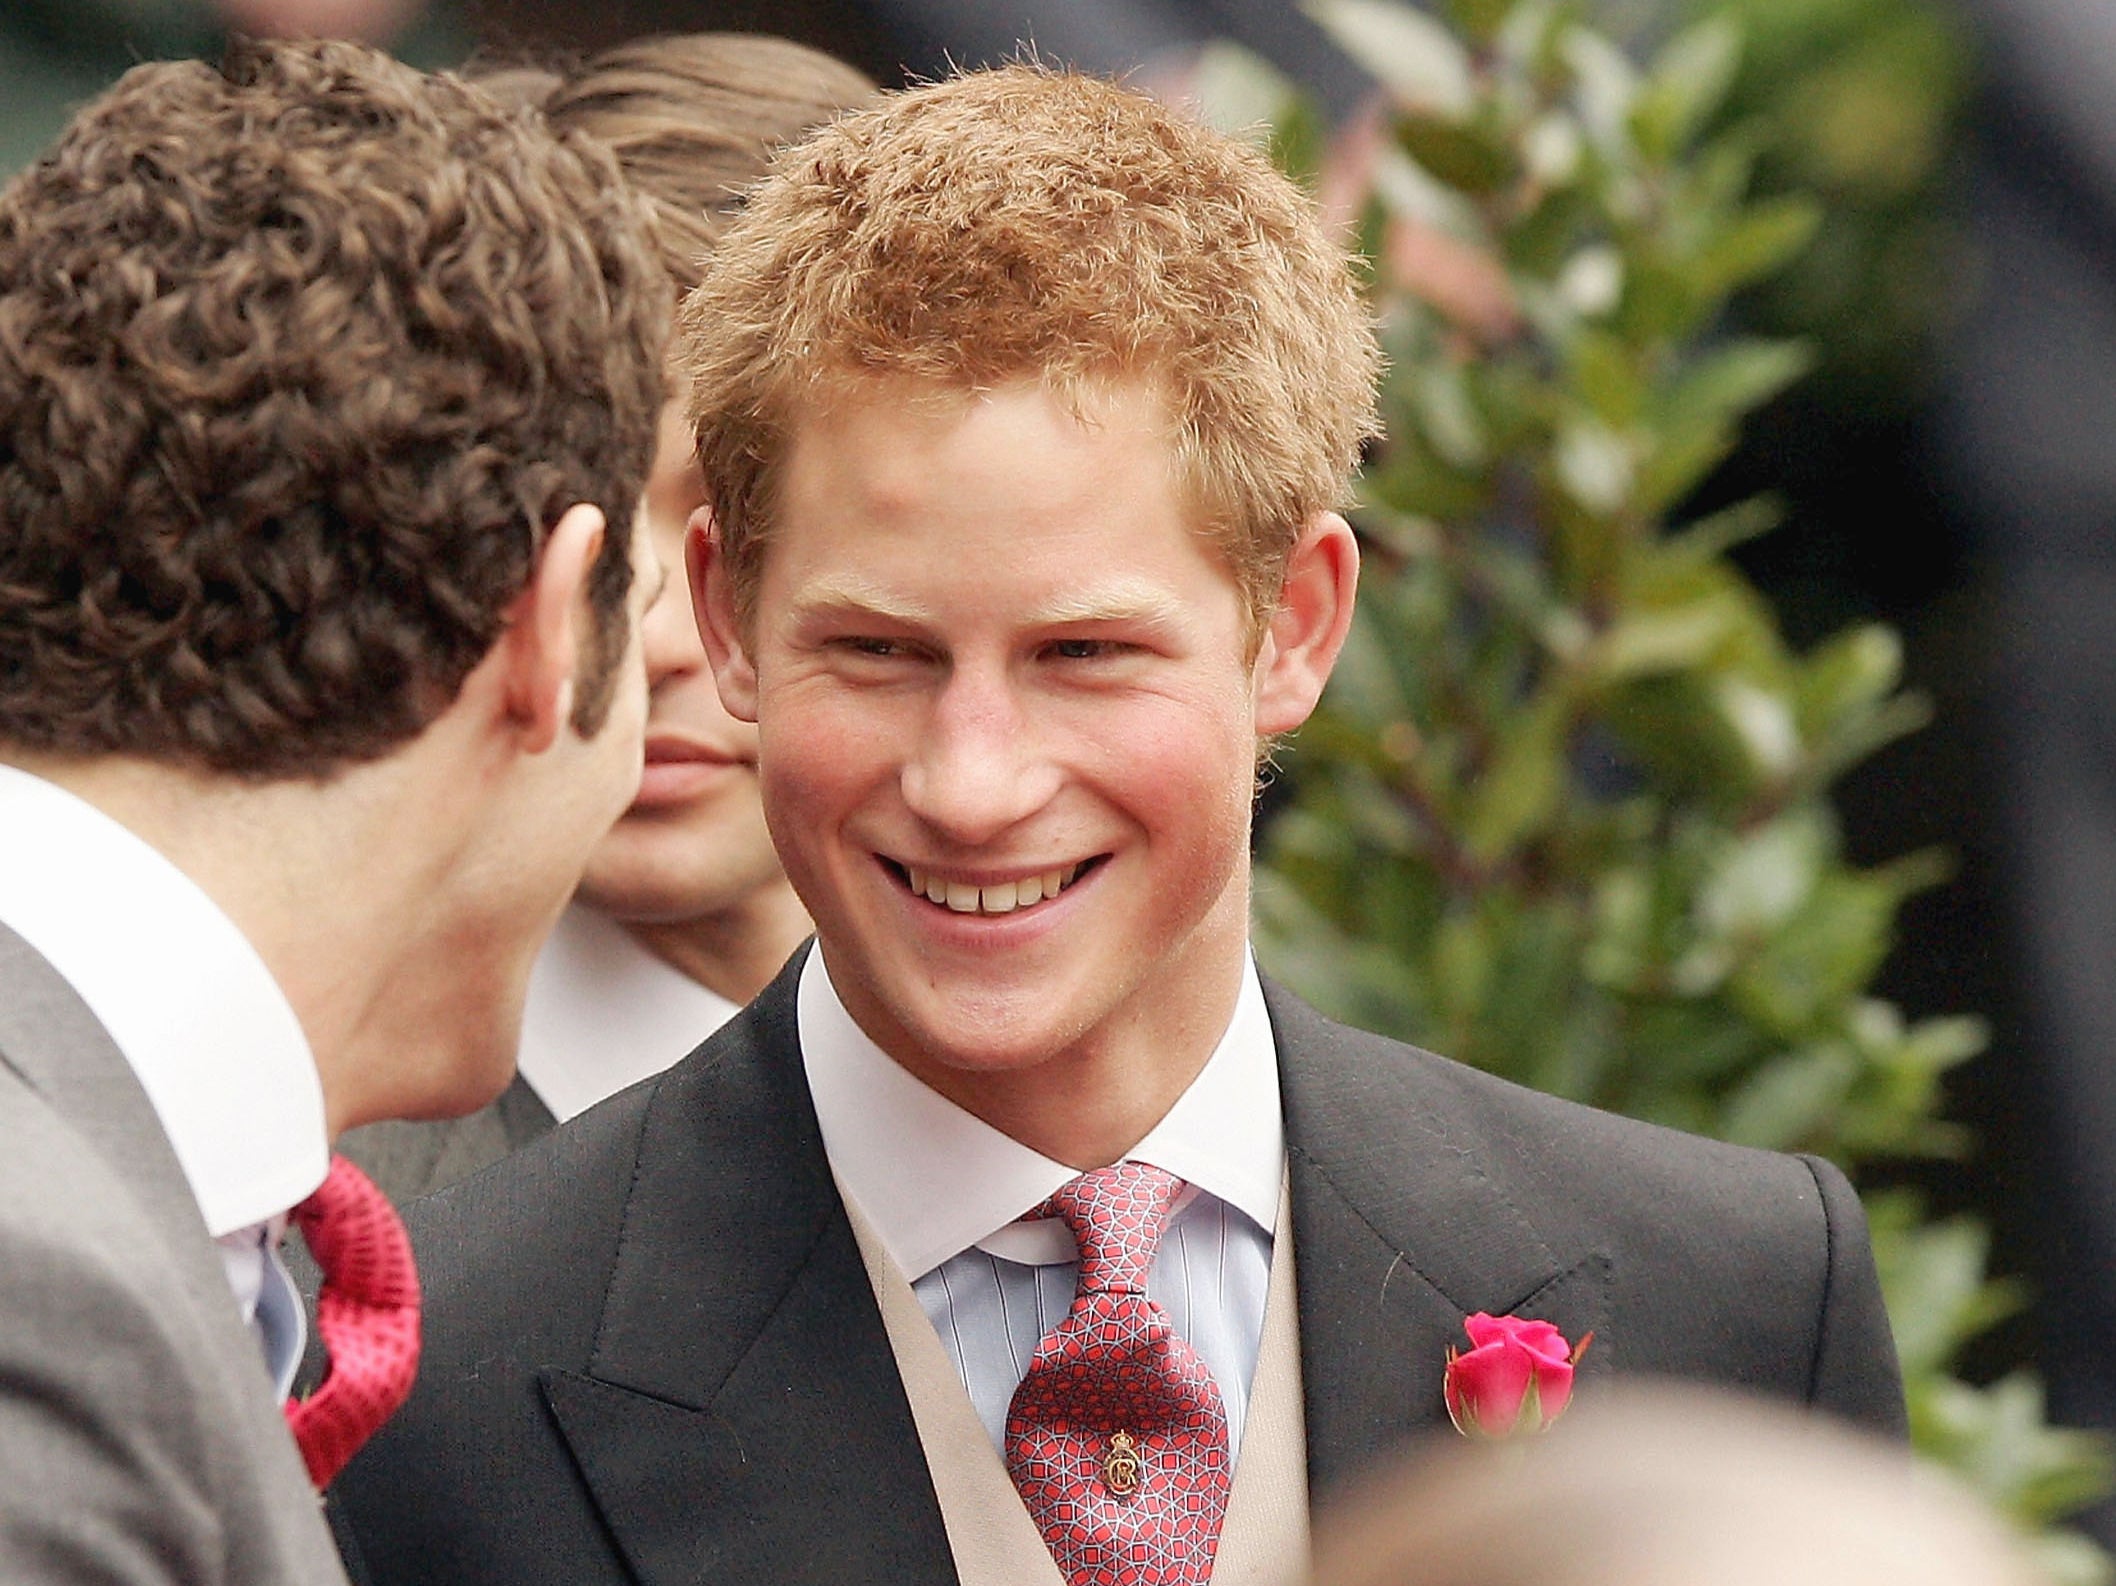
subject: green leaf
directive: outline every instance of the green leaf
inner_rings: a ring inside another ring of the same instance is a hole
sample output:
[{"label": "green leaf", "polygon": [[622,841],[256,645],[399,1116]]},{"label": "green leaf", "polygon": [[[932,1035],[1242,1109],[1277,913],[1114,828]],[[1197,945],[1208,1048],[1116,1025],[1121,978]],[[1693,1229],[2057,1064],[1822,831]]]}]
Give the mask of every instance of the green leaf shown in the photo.
[{"label": "green leaf", "polygon": [[1670,561],[1702,566],[1712,564],[1735,547],[1772,530],[1784,520],[1784,503],[1772,496],[1758,496],[1720,510],[1690,524],[1663,541],[1663,553]]},{"label": "green leaf", "polygon": [[1512,148],[1485,127],[1426,114],[1410,113],[1398,117],[1395,127],[1397,143],[1418,165],[1446,186],[1471,195],[1486,195],[1512,182],[1517,172]]},{"label": "green leaf", "polygon": [[1437,454],[1451,466],[1463,470],[1475,469],[1485,462],[1488,455],[1487,437],[1461,368],[1450,361],[1428,362],[1412,375],[1406,391],[1426,437]]},{"label": "green leaf", "polygon": [[1816,648],[1803,663],[1797,685],[1802,721],[1816,731],[1825,730],[1847,715],[1869,708],[1896,688],[1902,673],[1902,643],[1894,631],[1878,623],[1867,623],[1846,630]]},{"label": "green leaf", "polygon": [[1520,144],[1520,161],[1525,174],[1545,189],[1570,186],[1580,172],[1583,152],[1581,131],[1576,119],[1562,112],[1552,112],[1537,119],[1523,133]]},{"label": "green leaf", "polygon": [[1821,878],[1807,902],[1737,974],[1732,983],[1737,999],[1750,1014],[1788,1039],[1796,1039],[1823,1020],[1827,1009],[1867,985],[1887,953],[1901,892],[1893,879],[1884,875],[1838,873]]},{"label": "green leaf", "polygon": [[1990,1236],[1974,1219],[1963,1217],[1921,1224],[1922,1211],[1914,1197],[1899,1192],[1868,1199],[1874,1250],[1899,1356],[1907,1378],[1927,1378],[1943,1369],[1960,1345],[2018,1310],[2026,1297],[2018,1285],[1994,1284],[1984,1276]]},{"label": "green leaf", "polygon": [[1651,605],[1638,601],[1611,625],[1589,657],[1589,671],[1597,684],[1604,687],[1660,673],[1697,670],[1728,647],[1754,620],[1744,601],[1732,590],[1709,585]]},{"label": "green leaf", "polygon": [[1851,1089],[1857,1074],[1856,1058],[1842,1045],[1825,1044],[1783,1056],[1759,1068],[1734,1090],[1726,1102],[1721,1132],[1727,1140],[1764,1149],[1789,1150],[1813,1145],[1824,1121],[1836,1110]]},{"label": "green leaf", "polygon": [[1302,100],[1298,88],[1269,61],[1242,46],[1224,41],[1213,41],[1199,53],[1190,89],[1207,123],[1226,134],[1269,145],[1270,130]]},{"label": "green leaf", "polygon": [[1575,338],[1571,349],[1572,380],[1591,412],[1614,431],[1637,423],[1648,396],[1647,378],[1633,349],[1621,339],[1605,332],[1587,329]]},{"label": "green leaf", "polygon": [[1696,290],[1716,297],[1776,272],[1801,252],[1813,238],[1823,218],[1820,206],[1806,196],[1790,196],[1756,204],[1742,218],[1724,229],[1689,261],[1687,271]]},{"label": "green leaf", "polygon": [[1806,373],[1815,362],[1810,350],[1796,343],[1743,338],[1721,346],[1693,364],[1669,390],[1664,410],[1691,425],[1720,425],[1739,418],[1773,398]]},{"label": "green leaf", "polygon": [[1632,111],[1632,131],[1641,149],[1654,161],[1671,160],[1720,106],[1734,81],[1741,54],[1740,27],[1726,15],[1710,15],[1676,35],[1656,58]]},{"label": "green leaf", "polygon": [[1569,702],[1554,689],[1521,710],[1509,725],[1488,768],[1471,789],[1462,832],[1471,855],[1488,863],[1546,824],[1565,786],[1565,735],[1570,722]]},{"label": "green leaf", "polygon": [[1455,37],[1441,24],[1410,5],[1387,0],[1304,0],[1304,8],[1344,51],[1386,88],[1401,107],[1445,120],[1461,119],[1471,109],[1475,94],[1469,56]]},{"label": "green leaf", "polygon": [[1732,451],[1736,432],[1730,423],[1673,424],[1659,433],[1640,464],[1634,501],[1640,512],[1661,513],[1690,495]]},{"label": "green leaf", "polygon": [[2105,1441],[2095,1434],[2053,1429],[2046,1422],[2041,1383],[2031,1372],[2017,1371],[1982,1390],[1948,1379],[1937,1380],[1914,1409],[1914,1429],[1954,1456],[1947,1462],[1990,1500],[2024,1524],[2041,1524],[2110,1490],[2110,1464]]},{"label": "green leaf", "polygon": [[1739,743],[1744,747],[1758,780],[1771,781],[1790,775],[1797,763],[1801,750],[1797,719],[1784,693],[1742,676],[1721,677],[1714,690],[1715,701]]},{"label": "green leaf", "polygon": [[1552,461],[1557,480],[1574,501],[1591,513],[1607,515],[1618,511],[1630,493],[1637,468],[1633,448],[1623,435],[1594,419],[1583,419],[1564,426],[1558,437]]},{"label": "green leaf", "polygon": [[1812,810],[1798,809],[1732,839],[1722,857],[1707,872],[1698,890],[1696,912],[1701,929],[1711,938],[1754,941],[1782,926],[1808,903],[1835,855],[1827,824]]},{"label": "green leaf", "polygon": [[1564,37],[1562,53],[1576,80],[1578,112],[1591,140],[1609,156],[1628,154],[1628,124],[1639,88],[1639,76],[1634,66],[1607,38],[1585,27],[1573,27]]},{"label": "green leaf", "polygon": [[1584,319],[1597,319],[1609,314],[1621,301],[1624,279],[1623,257],[1614,247],[1594,245],[1580,250],[1567,260],[1553,284],[1553,292],[1574,314]]}]

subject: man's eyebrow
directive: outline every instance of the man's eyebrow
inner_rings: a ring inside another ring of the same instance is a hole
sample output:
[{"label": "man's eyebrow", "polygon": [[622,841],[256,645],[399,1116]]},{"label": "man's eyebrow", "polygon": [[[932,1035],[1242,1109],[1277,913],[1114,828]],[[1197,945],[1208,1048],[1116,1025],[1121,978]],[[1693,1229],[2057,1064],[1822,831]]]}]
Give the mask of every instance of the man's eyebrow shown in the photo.
[{"label": "man's eyebrow", "polygon": [[853,617],[877,619],[912,626],[930,621],[930,614],[918,606],[905,603],[875,584],[856,577],[836,575],[819,580],[800,592],[793,602],[795,617],[806,619],[821,617]]},{"label": "man's eyebrow", "polygon": [[[1163,625],[1179,622],[1186,611],[1182,602],[1149,580],[1114,580],[1059,596],[1028,611],[1025,622],[1034,627],[1132,623]],[[929,625],[936,619],[928,608],[908,602],[864,579],[839,574],[819,580],[801,593],[793,603],[798,618],[843,617],[869,618],[909,626]]]},{"label": "man's eyebrow", "polygon": [[1161,625],[1178,622],[1186,611],[1183,603],[1164,589],[1147,581],[1123,580],[1104,584],[1063,596],[1037,609],[1031,619],[1038,625],[1142,623]]}]

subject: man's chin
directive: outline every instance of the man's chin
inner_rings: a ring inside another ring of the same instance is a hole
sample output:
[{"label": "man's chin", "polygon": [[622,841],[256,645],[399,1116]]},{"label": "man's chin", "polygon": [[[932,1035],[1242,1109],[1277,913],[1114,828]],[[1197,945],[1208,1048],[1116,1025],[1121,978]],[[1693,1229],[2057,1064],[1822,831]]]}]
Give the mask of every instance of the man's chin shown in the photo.
[{"label": "man's chin", "polygon": [[959,1076],[968,1083],[1003,1083],[1008,1077],[1034,1073],[1064,1059],[1081,1041],[1078,1025],[1049,1018],[1048,998],[1032,1010],[987,1005],[941,1010],[929,1007],[905,1011],[909,1015],[895,1021],[902,1034],[885,1046],[902,1066],[944,1093],[949,1090],[948,1076]]},{"label": "man's chin", "polygon": [[[724,870],[699,875],[693,862],[701,852],[713,852],[716,845],[708,838],[671,844],[628,842],[620,854],[607,856],[600,850],[588,867],[574,900],[622,924],[671,925],[725,912],[745,895],[737,879]],[[632,834],[613,833],[606,845],[612,844]],[[766,880],[778,879],[774,870]]]},{"label": "man's chin", "polygon": [[518,1018],[504,1035],[474,1056],[467,1055],[448,1072],[446,1089],[438,1091],[425,1117],[454,1118],[473,1114],[497,1100],[515,1079],[520,1041],[520,1022]]}]

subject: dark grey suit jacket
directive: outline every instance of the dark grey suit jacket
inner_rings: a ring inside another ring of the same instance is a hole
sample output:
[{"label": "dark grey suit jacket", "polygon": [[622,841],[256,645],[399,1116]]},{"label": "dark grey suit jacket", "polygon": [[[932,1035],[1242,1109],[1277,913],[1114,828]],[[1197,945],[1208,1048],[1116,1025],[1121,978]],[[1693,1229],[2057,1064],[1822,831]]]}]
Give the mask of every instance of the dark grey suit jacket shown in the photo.
[{"label": "dark grey suit jacket", "polygon": [[[377,1586],[423,1583],[934,1583],[957,1578],[910,1412],[851,1229],[829,1173],[796,1042],[797,958],[760,999],[677,1067],[612,1099],[496,1167],[413,1209],[411,1222],[429,1292],[427,1360],[414,1400],[341,1478],[342,1508]],[[1900,1432],[1901,1389],[1859,1205],[1841,1176],[1824,1163],[1738,1149],[1626,1121],[1525,1091],[1415,1049],[1329,1023],[1282,990],[1266,988],[1281,1063],[1296,1248],[1311,1487],[1317,1498],[1441,1418],[1444,1356],[1472,1310],[1545,1317],[1573,1338],[1595,1331],[1580,1392],[1610,1372],[1657,1373],[1748,1388]]]},{"label": "dark grey suit jacket", "polygon": [[552,1129],[556,1119],[519,1073],[500,1097],[482,1109],[459,1118],[416,1121],[390,1120],[352,1129],[339,1138],[337,1149],[363,1168],[398,1206],[448,1186],[497,1161]]},{"label": "dark grey suit jacket", "polygon": [[219,1258],[176,1157],[130,1067],[71,987],[18,937],[0,927],[0,1581],[188,1586],[342,1586],[344,1576],[306,1474],[286,1429],[257,1343],[242,1325]]}]

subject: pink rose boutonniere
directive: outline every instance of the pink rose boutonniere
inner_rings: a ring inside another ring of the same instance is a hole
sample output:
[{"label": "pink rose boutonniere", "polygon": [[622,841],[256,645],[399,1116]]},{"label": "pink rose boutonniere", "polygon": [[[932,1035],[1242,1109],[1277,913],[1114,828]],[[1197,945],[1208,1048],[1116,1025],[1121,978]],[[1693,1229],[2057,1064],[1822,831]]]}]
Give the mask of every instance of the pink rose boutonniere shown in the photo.
[{"label": "pink rose boutonniere", "polygon": [[1473,1347],[1465,1353],[1450,1346],[1444,1380],[1445,1405],[1456,1429],[1468,1437],[1499,1438],[1544,1430],[1562,1414],[1570,1401],[1575,1367],[1594,1337],[1590,1332],[1574,1347],[1548,1322],[1480,1313],[1468,1316],[1463,1324]]}]

